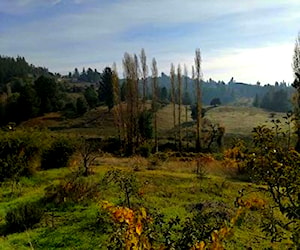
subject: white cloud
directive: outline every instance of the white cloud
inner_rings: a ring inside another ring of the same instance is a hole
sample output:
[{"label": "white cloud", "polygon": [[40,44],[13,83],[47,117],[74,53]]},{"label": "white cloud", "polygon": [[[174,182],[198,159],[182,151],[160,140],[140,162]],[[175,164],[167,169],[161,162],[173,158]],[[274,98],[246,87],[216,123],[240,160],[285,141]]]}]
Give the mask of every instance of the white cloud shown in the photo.
[{"label": "white cloud", "polygon": [[[292,50],[287,44],[276,45],[277,41],[264,40],[259,46],[251,41],[242,41],[242,35],[247,34],[262,40],[267,32],[275,32],[272,25],[289,24],[296,26],[299,22],[300,14],[296,11],[300,6],[300,1],[277,1],[275,6],[273,1],[252,0],[248,1],[218,0],[213,1],[195,0],[189,0],[184,3],[180,0],[123,0],[115,2],[111,1],[79,0],[1,0],[0,5],[0,10],[9,13],[22,13],[57,4],[65,8],[61,15],[47,16],[11,27],[0,35],[2,53],[13,56],[19,54],[25,56],[30,62],[48,67],[53,71],[66,72],[76,67],[88,66],[100,68],[110,64],[115,61],[121,66],[122,57],[125,51],[132,53],[139,53],[141,48],[145,48],[150,63],[151,57],[156,57],[160,71],[169,72],[169,66],[171,62],[185,64],[189,66],[193,63],[194,49],[199,46],[203,53],[203,67],[204,77],[225,80],[230,79],[232,75],[238,80],[255,82],[259,80],[263,82],[284,79],[288,80],[290,73],[291,56]],[[200,27],[193,32],[182,37],[149,37],[137,36],[125,40],[122,35],[139,28],[146,28],[150,23],[153,28],[176,28],[181,25]],[[218,27],[212,32],[208,24],[219,18],[226,20],[229,16],[236,18],[234,27],[230,31],[237,39],[241,39],[242,46],[236,48],[224,37],[227,27]],[[248,15],[276,6],[275,10],[281,7],[285,10],[266,17],[263,15],[253,18]],[[74,13],[68,11],[67,5],[76,3],[81,4],[81,8]],[[285,37],[286,41],[293,43],[297,30]],[[275,51],[281,59],[276,61],[273,57]],[[208,27],[200,26],[204,21]]]},{"label": "white cloud", "polygon": [[234,50],[230,51],[220,51],[219,57],[217,54],[213,57],[209,57],[203,60],[204,76],[213,78],[219,80],[229,81],[231,77],[235,77],[236,81],[253,83],[253,84],[259,81],[265,84],[269,83],[272,84],[276,81],[284,80],[292,83],[293,76],[292,67],[291,68],[294,44],[292,43],[287,43],[266,47]]}]

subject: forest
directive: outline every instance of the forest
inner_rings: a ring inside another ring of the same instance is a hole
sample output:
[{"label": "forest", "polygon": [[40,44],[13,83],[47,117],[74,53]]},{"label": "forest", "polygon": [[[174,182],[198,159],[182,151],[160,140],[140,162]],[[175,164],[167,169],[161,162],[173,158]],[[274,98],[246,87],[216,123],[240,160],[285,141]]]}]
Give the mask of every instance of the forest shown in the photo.
[{"label": "forest", "polygon": [[189,71],[185,65],[171,63],[169,74],[159,73],[155,57],[148,63],[144,48],[138,55],[125,53],[123,59],[123,78],[119,78],[116,63],[101,70],[83,68],[81,72],[76,68],[67,75],[61,75],[30,64],[22,57],[13,58],[5,56],[0,57],[0,226],[0,249],[246,249],[298,249],[300,245],[300,92],[300,35],[296,41],[293,62],[295,81],[290,85],[284,82],[277,82],[273,85],[257,83],[253,85],[234,81],[233,76],[228,83],[212,80],[204,81],[202,75],[202,61],[200,49],[195,50],[194,65]]}]

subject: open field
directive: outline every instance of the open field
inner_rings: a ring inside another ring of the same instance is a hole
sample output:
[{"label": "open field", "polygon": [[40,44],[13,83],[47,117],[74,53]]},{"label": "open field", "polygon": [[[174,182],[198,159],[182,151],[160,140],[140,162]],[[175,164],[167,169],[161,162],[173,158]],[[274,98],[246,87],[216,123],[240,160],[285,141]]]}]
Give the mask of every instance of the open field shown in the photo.
[{"label": "open field", "polygon": [[[8,250],[17,249],[106,249],[105,243],[111,233],[111,227],[102,221],[108,215],[100,208],[101,201],[105,200],[117,204],[121,204],[125,198],[115,184],[104,184],[102,180],[106,172],[112,169],[118,169],[133,174],[136,178],[140,195],[132,200],[133,206],[144,206],[149,213],[157,212],[164,214],[166,220],[177,216],[182,220],[205,209],[224,212],[228,215],[228,220],[234,216],[237,211],[234,202],[238,196],[239,190],[243,190],[247,197],[260,197],[269,205],[269,197],[258,194],[259,187],[253,184],[242,182],[237,179],[234,170],[227,166],[223,166],[220,162],[212,160],[205,165],[206,176],[202,179],[197,178],[195,174],[195,162],[182,162],[177,159],[171,159],[149,168],[148,160],[141,158],[124,158],[120,159],[108,156],[97,159],[93,168],[95,174],[81,180],[97,184],[97,191],[87,199],[83,198],[80,202],[70,201],[69,194],[65,193],[64,201],[54,206],[53,202],[48,201],[44,207],[46,211],[40,223],[33,228],[20,233],[9,234],[0,238],[0,249]],[[0,228],[4,227],[4,218],[7,211],[12,207],[19,203],[42,199],[51,185],[57,185],[65,181],[74,169],[68,168],[63,168],[37,172],[32,178],[22,178],[14,191],[9,183],[1,185],[0,210]],[[288,241],[284,241],[280,243],[270,243],[270,239],[261,230],[262,210],[247,211],[242,217],[240,221],[234,228],[233,235],[225,241],[225,249],[245,249],[251,247],[255,249],[265,249],[272,246],[279,249],[286,249]]]},{"label": "open field", "polygon": [[[249,135],[254,127],[261,125],[265,125],[272,128],[273,124],[271,122],[272,119],[279,119],[283,122],[283,117],[286,113],[278,113],[266,111],[262,109],[253,107],[243,107],[225,106],[221,106],[211,110],[207,112],[207,118],[214,122],[219,124],[225,127],[225,133],[236,135]],[[270,115],[273,114],[273,116]]]},{"label": "open field", "polygon": [[[98,107],[88,112],[81,117],[73,119],[63,119],[61,115],[57,113],[52,113],[42,117],[35,118],[23,123],[23,126],[49,128],[56,131],[67,133],[74,133],[86,135],[93,137],[106,136],[115,136],[116,134],[114,123],[113,113],[108,113],[107,108],[105,107]],[[270,127],[274,124],[271,123],[271,114],[273,114],[273,118],[283,120],[284,113],[269,112],[262,109],[251,107],[220,106],[209,110],[204,117],[225,127],[225,135],[228,134],[235,136],[249,136],[253,128],[259,125],[265,125]],[[167,132],[173,129],[172,105],[167,105],[158,111],[158,127],[159,135],[163,137],[167,135]],[[194,127],[191,117],[191,112],[189,108],[188,113],[188,124],[185,124],[185,108],[183,106],[181,120],[183,126],[188,126],[190,130]],[[176,116],[178,109],[178,105],[176,105]],[[178,116],[176,119],[176,123],[178,123]]]}]

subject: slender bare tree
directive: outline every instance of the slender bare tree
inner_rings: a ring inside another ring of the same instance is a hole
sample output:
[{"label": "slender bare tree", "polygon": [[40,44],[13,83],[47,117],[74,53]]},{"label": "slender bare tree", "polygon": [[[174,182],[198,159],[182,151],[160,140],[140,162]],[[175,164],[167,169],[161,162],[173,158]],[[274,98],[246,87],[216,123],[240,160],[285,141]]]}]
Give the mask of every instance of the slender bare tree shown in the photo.
[{"label": "slender bare tree", "polygon": [[195,81],[196,85],[197,107],[197,119],[196,138],[196,150],[199,152],[201,149],[201,117],[202,109],[201,90],[201,77],[202,79],[201,70],[201,56],[200,49],[196,49],[195,54],[195,64],[196,76]]},{"label": "slender bare tree", "polygon": [[181,67],[179,63],[177,70],[177,74],[178,92],[178,140],[179,150],[181,153],[182,149],[182,142],[181,125],[181,118],[182,100],[182,78]]},{"label": "slender bare tree", "polygon": [[134,64],[135,68],[134,77],[135,75],[134,94],[135,92],[134,98],[135,108],[137,117],[136,118],[134,126],[134,133],[136,136],[136,148],[138,148],[139,147],[140,139],[139,123],[138,122],[140,115],[141,111],[139,97],[139,75],[141,74],[139,65],[139,61],[137,56],[138,55],[134,54],[134,59],[135,63]]},{"label": "slender bare tree", "polygon": [[[185,135],[187,142],[187,148],[189,148],[188,131],[187,125],[188,119],[188,105],[189,104],[185,103],[185,122],[186,124]],[[184,65],[184,80],[185,88],[184,86],[185,90],[185,95],[187,98],[188,92],[188,73],[186,65]]]},{"label": "slender bare tree", "polygon": [[120,98],[120,89],[118,76],[117,72],[117,68],[115,63],[113,63],[112,70],[112,75],[113,95],[113,101],[115,105],[114,106],[113,111],[114,117],[114,121],[118,131],[118,136],[120,143],[123,139],[122,133],[123,131],[123,127],[124,125],[122,121],[121,103]]},{"label": "slender bare tree", "polygon": [[145,109],[145,104],[147,97],[146,99],[147,85],[147,81],[148,71],[147,60],[146,56],[145,51],[144,49],[141,50],[140,59],[142,71],[142,75],[143,91],[142,97],[143,103],[143,109]]},{"label": "slender bare tree", "polygon": [[128,154],[134,154],[138,145],[138,121],[139,111],[137,101],[138,103],[138,88],[137,90],[138,72],[136,62],[136,56],[132,56],[125,52],[123,61],[124,75],[126,82],[126,107],[127,105],[126,112],[125,120],[126,134],[126,150]]},{"label": "slender bare tree", "polygon": [[158,152],[158,140],[157,121],[157,117],[158,101],[157,103],[158,97],[158,76],[157,63],[155,59],[156,58],[153,58],[152,63],[152,69],[151,67],[152,73],[152,109],[154,113],[154,130],[155,148],[155,152]]},{"label": "slender bare tree", "polygon": [[[171,92],[171,100],[173,108],[173,124],[174,130],[176,127],[176,97],[175,80],[175,68],[172,62],[170,72]],[[176,145],[176,131],[174,134],[174,141]]]},{"label": "slender bare tree", "polygon": [[297,91],[295,95],[294,102],[294,114],[295,126],[296,130],[295,132],[297,136],[297,140],[295,148],[299,153],[300,151],[300,33],[299,33],[295,43],[293,59],[293,61],[294,81],[292,85],[296,90]]}]

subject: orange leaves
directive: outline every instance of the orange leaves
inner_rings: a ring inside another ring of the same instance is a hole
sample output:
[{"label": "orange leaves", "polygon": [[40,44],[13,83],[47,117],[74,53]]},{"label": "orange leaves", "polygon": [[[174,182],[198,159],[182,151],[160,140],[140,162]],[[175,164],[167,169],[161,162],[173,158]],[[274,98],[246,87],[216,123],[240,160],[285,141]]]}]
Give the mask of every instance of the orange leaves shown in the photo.
[{"label": "orange leaves", "polygon": [[191,249],[192,250],[204,250],[205,248],[205,244],[202,240],[201,242],[197,242]]},{"label": "orange leaves", "polygon": [[143,231],[144,223],[149,220],[147,217],[146,209],[142,208],[138,209],[140,210],[135,211],[129,208],[125,207],[114,206],[114,205],[106,201],[102,202],[102,207],[109,212],[116,223],[120,224],[120,227],[124,223],[127,225],[125,233],[125,249],[135,250],[136,249],[151,249],[151,246],[149,242],[148,238],[143,235]]},{"label": "orange leaves", "polygon": [[135,229],[136,233],[140,236],[142,232],[142,224],[140,220],[138,220],[135,226]]},{"label": "orange leaves", "polygon": [[266,205],[266,201],[264,199],[257,197],[250,197],[246,199],[245,200],[241,198],[237,198],[236,203],[240,206],[251,210],[255,210],[264,209]]}]

